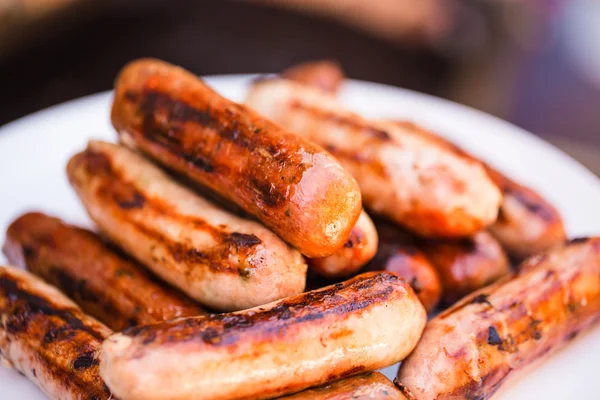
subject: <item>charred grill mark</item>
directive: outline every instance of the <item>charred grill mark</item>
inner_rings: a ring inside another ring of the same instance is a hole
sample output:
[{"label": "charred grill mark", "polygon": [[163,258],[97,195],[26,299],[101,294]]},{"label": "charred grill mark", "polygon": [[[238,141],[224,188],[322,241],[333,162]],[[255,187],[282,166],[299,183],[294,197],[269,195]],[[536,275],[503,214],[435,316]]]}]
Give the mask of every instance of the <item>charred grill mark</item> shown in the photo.
[{"label": "charred grill mark", "polygon": [[492,303],[489,300],[489,295],[484,293],[483,293],[474,297],[471,301],[471,303],[479,304],[483,303],[487,304],[492,307],[493,307]]},{"label": "charred grill mark", "polygon": [[503,193],[508,196],[511,196],[521,204],[529,211],[534,214],[539,215],[544,221],[551,222],[555,221],[557,218],[556,214],[545,202],[532,192],[515,184],[509,184],[504,187]]},{"label": "charred grill mark", "polygon": [[[216,346],[225,346],[234,344],[251,333],[258,336],[268,338],[275,334],[283,334],[289,326],[322,319],[331,315],[348,315],[353,312],[363,310],[388,299],[394,292],[394,286],[404,281],[394,274],[383,273],[367,277],[359,277],[347,283],[334,285],[330,287],[284,300],[271,309],[237,314],[212,314],[205,318],[191,318],[184,321],[167,322],[150,326],[140,326],[124,330],[123,334],[140,339],[146,345],[152,343],[157,345],[173,342],[186,342],[200,340],[206,344]],[[352,295],[361,292],[361,296]]]},{"label": "charred grill mark", "polygon": [[70,274],[67,268],[56,266],[51,266],[49,270],[49,277],[52,283],[56,283],[59,288],[68,295],[73,298],[95,303],[99,301],[98,296],[89,288],[87,280],[83,279],[78,279]]},{"label": "charred grill mark", "polygon": [[142,194],[138,192],[134,192],[131,197],[132,198],[126,199],[115,199],[119,207],[126,210],[131,209],[139,208],[143,208],[145,202],[145,198]]},{"label": "charred grill mark", "polygon": [[495,346],[500,345],[504,342],[503,341],[499,334],[494,326],[490,326],[488,329],[488,333],[487,342],[490,345]]},{"label": "charred grill mark", "polygon": [[99,365],[99,361],[95,356],[93,353],[86,353],[88,354],[83,354],[79,356],[74,360],[73,364],[73,368],[76,370],[86,369],[91,367],[94,366]]},{"label": "charred grill mark", "polygon": [[588,237],[577,237],[572,239],[571,239],[566,242],[566,245],[573,245],[578,244],[585,243],[591,239]]}]

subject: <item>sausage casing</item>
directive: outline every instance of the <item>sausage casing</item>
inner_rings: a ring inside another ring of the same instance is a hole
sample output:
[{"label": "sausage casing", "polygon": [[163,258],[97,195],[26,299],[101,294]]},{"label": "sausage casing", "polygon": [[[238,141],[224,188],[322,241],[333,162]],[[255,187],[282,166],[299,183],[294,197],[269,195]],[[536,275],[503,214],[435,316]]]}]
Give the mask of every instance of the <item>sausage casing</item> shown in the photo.
[{"label": "sausage casing", "polygon": [[315,388],[306,390],[293,395],[283,397],[282,400],[346,400],[350,399],[355,400],[407,400],[407,397],[387,378],[382,374],[378,372],[370,372],[368,373],[344,379]]},{"label": "sausage casing", "polygon": [[302,292],[305,284],[307,267],[300,254],[259,223],[243,219],[223,210],[175,182],[144,158],[124,147],[104,142],[91,141],[86,150],[74,156],[67,166],[69,180],[92,218],[103,232],[156,274],[201,303],[217,310],[230,310],[243,309]]},{"label": "sausage casing", "polygon": [[565,246],[534,257],[522,265],[518,273],[511,279],[496,283],[477,291],[430,321],[418,346],[402,364],[398,374],[399,380],[411,390],[419,400],[438,399],[487,399],[495,392],[508,376],[536,360],[555,351],[600,318],[600,238],[574,240]]},{"label": "sausage casing", "polygon": [[157,60],[138,60],[126,66],[117,78],[112,113],[112,121],[123,142],[142,151],[168,167],[209,188],[253,215],[289,243],[309,257],[324,257],[330,255],[343,246],[361,211],[361,196],[357,183],[331,155],[316,145],[289,132],[265,119],[247,107],[232,102],[220,96],[189,72]]},{"label": "sausage casing", "polygon": [[498,241],[490,233],[482,231],[469,238],[464,238],[456,240],[428,240],[420,241],[420,246],[438,273],[443,287],[443,300],[446,305],[452,304],[459,299],[495,281],[511,272],[510,264],[507,257]]},{"label": "sausage casing", "polygon": [[332,96],[310,87],[288,80],[275,78],[255,82],[250,91],[246,103],[269,118],[305,138],[316,142],[332,153],[357,180],[361,188],[364,204],[369,211],[386,217],[424,236],[441,237],[458,237],[469,236],[496,221],[501,196],[500,192],[487,175],[480,163],[460,157],[438,146],[431,146],[428,142],[413,135],[406,134],[392,122],[369,121],[341,107]]},{"label": "sausage casing", "polygon": [[328,60],[323,60],[319,61],[311,61],[298,64],[284,70],[281,74],[281,78],[292,80],[301,84],[316,88],[335,95],[338,91],[344,80],[344,73],[340,65],[336,61]]},{"label": "sausage casing", "polygon": [[108,328],[92,318],[83,314],[80,309],[60,292],[32,275],[13,267],[0,267],[0,357],[39,387],[52,400],[81,400],[94,399],[103,400],[114,399],[100,377],[98,370],[98,357],[102,342],[111,332]]},{"label": "sausage casing", "polygon": [[72,299],[88,314],[98,319],[117,332],[127,327],[158,322],[179,317],[207,314],[203,309],[181,294],[154,279],[139,265],[120,254],[106,244],[95,233],[66,224],[58,219],[39,213],[28,213],[15,220],[8,228],[4,251],[9,261],[13,264],[27,269],[47,282],[55,286]]},{"label": "sausage casing", "polygon": [[337,278],[350,276],[355,273],[372,259],[377,251],[378,241],[378,237],[376,229],[373,222],[364,210],[352,230],[350,236],[343,247],[330,256],[324,258],[308,259],[306,260],[309,267],[319,275],[329,278]]},{"label": "sausage casing", "polygon": [[362,274],[348,281],[244,311],[198,318],[186,318],[147,326],[135,327],[114,335],[105,341],[101,360],[101,374],[114,394],[128,400],[189,399],[249,399],[270,398],[298,391],[330,381],[393,364],[407,355],[418,341],[426,321],[425,310],[407,283],[396,275],[384,272]]}]

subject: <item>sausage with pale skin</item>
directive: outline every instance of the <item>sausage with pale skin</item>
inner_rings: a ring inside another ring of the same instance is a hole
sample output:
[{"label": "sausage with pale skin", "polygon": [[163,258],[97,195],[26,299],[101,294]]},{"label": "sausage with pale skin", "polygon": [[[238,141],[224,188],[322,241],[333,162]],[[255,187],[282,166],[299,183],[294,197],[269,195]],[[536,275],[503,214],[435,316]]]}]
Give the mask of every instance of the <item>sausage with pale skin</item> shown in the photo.
[{"label": "sausage with pale skin", "polygon": [[103,400],[116,399],[110,392],[99,375],[99,354],[103,340],[112,333],[110,329],[94,319],[84,314],[76,305],[60,292],[33,275],[13,267],[0,267],[0,359],[24,375],[44,392],[51,400],[85,400],[92,399]]},{"label": "sausage with pale skin", "polygon": [[383,272],[363,274],[341,283],[240,312],[196,318],[185,318],[147,326],[131,328],[109,338],[104,342],[100,368],[102,376],[114,394],[128,400],[238,399],[265,399],[292,393],[338,379],[391,365],[403,359],[416,345],[426,321],[426,312],[409,285],[395,274]]},{"label": "sausage with pale skin", "polygon": [[512,279],[504,279],[472,294],[430,321],[417,347],[400,367],[398,378],[419,400],[468,399],[486,399],[492,396],[505,380],[529,364],[554,352],[600,318],[600,238],[575,239],[564,246],[534,257],[524,263]]},{"label": "sausage with pale skin", "polygon": [[286,79],[274,78],[254,82],[245,103],[262,114],[302,137],[316,142],[332,153],[357,180],[360,186],[365,206],[369,211],[386,217],[423,236],[430,237],[462,237],[471,235],[493,223],[497,217],[501,194],[479,162],[463,158],[438,146],[434,146],[414,135],[407,134],[393,122],[371,121],[345,109],[330,95],[319,90]]},{"label": "sausage with pale skin", "polygon": [[293,395],[283,397],[282,400],[346,400],[350,399],[355,400],[409,400],[387,377],[377,371],[364,374],[344,379],[315,388],[309,389]]},{"label": "sausage with pale skin", "polygon": [[454,240],[420,240],[419,245],[438,273],[443,287],[443,302],[448,305],[510,273],[511,269],[509,261],[500,244],[489,232],[482,231],[469,238]]},{"label": "sausage with pale skin", "polygon": [[150,156],[162,164],[184,175],[195,182],[212,190],[257,218],[269,228],[308,257],[327,257],[343,246],[358,218],[362,207],[360,190],[354,178],[327,152],[315,144],[285,130],[245,106],[234,103],[220,96],[192,74],[182,69],[160,61],[147,59],[132,62],[123,69],[117,78],[111,117],[114,126],[125,144]]},{"label": "sausage with pale skin", "polygon": [[117,252],[92,232],[69,225],[55,218],[39,213],[27,213],[16,220],[9,226],[3,252],[11,264],[27,269],[47,282],[55,286],[72,299],[88,314],[98,319],[117,332],[131,326],[158,322],[179,317],[203,315],[207,312],[186,297],[154,279],[139,265]]},{"label": "sausage with pale skin", "polygon": [[320,275],[329,278],[338,278],[350,276],[358,271],[373,258],[377,250],[378,242],[378,235],[372,220],[365,211],[363,211],[344,246],[332,255],[324,258],[306,259],[308,267]]},{"label": "sausage with pale skin", "polygon": [[340,65],[336,61],[328,60],[321,60],[319,61],[311,61],[298,64],[284,70],[280,75],[282,78],[292,80],[301,84],[316,88],[328,93],[336,95],[344,80],[344,73]]},{"label": "sausage with pale skin", "polygon": [[96,225],[111,239],[157,275],[201,303],[216,310],[225,311],[244,309],[302,292],[305,284],[307,267],[300,254],[259,223],[244,219],[223,210],[177,183],[149,161],[125,147],[103,142],[91,141],[86,150],[74,156],[68,163],[67,170],[69,180]]},{"label": "sausage with pale skin", "polygon": [[366,267],[364,271],[372,271],[383,270],[395,273],[402,277],[409,283],[428,313],[433,311],[439,302],[443,291],[441,281],[435,269],[418,246],[414,236],[402,229],[382,219],[375,219],[376,226],[379,237],[379,244],[376,255]]}]

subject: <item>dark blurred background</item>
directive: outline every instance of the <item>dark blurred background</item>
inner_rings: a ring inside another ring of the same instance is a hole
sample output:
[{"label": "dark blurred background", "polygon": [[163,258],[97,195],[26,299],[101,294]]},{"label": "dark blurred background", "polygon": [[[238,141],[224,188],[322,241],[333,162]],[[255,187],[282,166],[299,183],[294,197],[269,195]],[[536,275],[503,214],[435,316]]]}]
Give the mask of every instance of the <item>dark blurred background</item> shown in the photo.
[{"label": "dark blurred background", "polygon": [[551,141],[600,174],[600,0],[248,0],[244,1],[116,0],[0,0],[0,125],[45,107],[74,98],[111,88],[116,72],[128,61],[138,57],[153,56],[181,65],[199,74],[218,74],[278,71],[300,61],[324,58],[338,59],[350,77],[400,86],[448,98],[500,116]]}]

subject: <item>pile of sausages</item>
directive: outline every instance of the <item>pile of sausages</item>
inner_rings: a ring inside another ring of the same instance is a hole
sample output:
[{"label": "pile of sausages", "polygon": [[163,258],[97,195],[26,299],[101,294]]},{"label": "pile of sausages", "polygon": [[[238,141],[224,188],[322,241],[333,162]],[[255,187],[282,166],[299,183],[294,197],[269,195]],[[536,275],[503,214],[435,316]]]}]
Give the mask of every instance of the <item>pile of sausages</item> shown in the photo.
[{"label": "pile of sausages", "polygon": [[[254,81],[245,104],[236,104],[218,95],[193,74],[158,60],[138,60],[126,66],[116,80],[111,116],[120,144],[93,141],[67,163],[67,178],[99,231],[95,234],[36,211],[19,217],[9,226],[3,250],[13,267],[0,267],[0,358],[34,382],[52,399],[188,400],[195,399],[479,399],[489,398],[510,374],[558,348],[600,318],[600,237],[567,241],[560,214],[536,192],[513,181],[451,143],[408,121],[373,121],[349,111],[335,98],[345,76],[336,63],[321,62],[298,65],[277,76]],[[375,371],[404,360],[394,383]],[[427,322],[427,313],[450,307]]]}]

